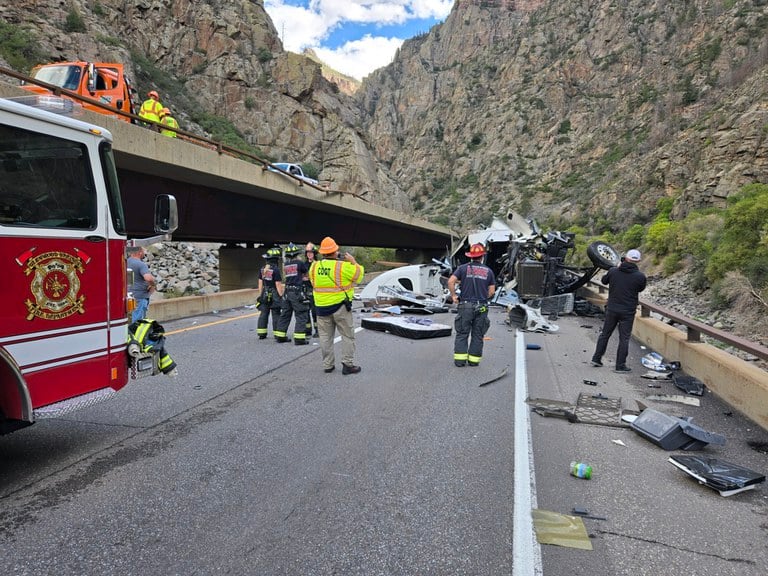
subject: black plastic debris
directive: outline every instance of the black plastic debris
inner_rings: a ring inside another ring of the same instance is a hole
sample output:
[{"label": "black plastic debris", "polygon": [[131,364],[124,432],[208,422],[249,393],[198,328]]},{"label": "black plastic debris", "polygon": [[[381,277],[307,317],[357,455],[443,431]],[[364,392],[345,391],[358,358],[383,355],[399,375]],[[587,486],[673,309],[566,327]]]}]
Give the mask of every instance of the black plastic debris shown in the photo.
[{"label": "black plastic debris", "polygon": [[582,298],[576,298],[574,302],[573,311],[576,315],[581,316],[598,316],[603,314],[603,309]]},{"label": "black plastic debris", "polygon": [[705,485],[717,491],[723,496],[729,496],[747,490],[753,489],[756,485],[765,481],[767,476],[739,465],[715,458],[698,456],[677,455],[669,457],[669,462],[698,481],[701,485]]},{"label": "black plastic debris", "polygon": [[672,373],[672,379],[675,386],[680,389],[691,395],[703,396],[705,388],[705,385],[699,380],[694,377]]},{"label": "black plastic debris", "polygon": [[666,450],[699,450],[708,444],[724,445],[726,440],[724,436],[707,431],[692,423],[689,418],[677,418],[647,407],[630,425],[633,430],[643,437]]}]

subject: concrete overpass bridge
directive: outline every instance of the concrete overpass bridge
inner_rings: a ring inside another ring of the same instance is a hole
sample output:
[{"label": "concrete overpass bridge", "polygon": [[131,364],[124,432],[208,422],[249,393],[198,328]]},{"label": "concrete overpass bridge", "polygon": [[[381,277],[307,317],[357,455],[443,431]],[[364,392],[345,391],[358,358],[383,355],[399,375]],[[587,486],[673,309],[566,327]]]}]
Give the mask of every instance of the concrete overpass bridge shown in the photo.
[{"label": "concrete overpass bridge", "polygon": [[[84,110],[82,119],[104,127],[114,135],[113,148],[117,166],[129,236],[138,238],[153,235],[153,199],[159,194],[171,194],[177,198],[179,210],[179,228],[174,234],[174,240],[222,243],[220,266],[222,290],[253,286],[253,276],[258,269],[263,251],[259,244],[317,242],[325,236],[333,236],[339,244],[349,246],[390,247],[410,252],[410,259],[417,261],[449,251],[455,235],[447,228],[370,203],[354,193],[330,190],[269,170],[258,159],[251,162],[213,148],[204,142],[177,138],[169,138],[151,130],[105,115]],[[13,85],[0,83],[0,97],[24,96],[30,94]]]}]

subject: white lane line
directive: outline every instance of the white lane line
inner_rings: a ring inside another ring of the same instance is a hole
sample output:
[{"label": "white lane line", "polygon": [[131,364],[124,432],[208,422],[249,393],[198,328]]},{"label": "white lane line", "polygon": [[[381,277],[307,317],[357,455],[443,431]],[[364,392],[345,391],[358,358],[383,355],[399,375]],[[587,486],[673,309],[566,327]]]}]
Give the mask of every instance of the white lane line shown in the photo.
[{"label": "white lane line", "polygon": [[522,330],[517,330],[515,335],[516,343],[515,361],[516,365],[515,378],[514,443],[514,496],[513,519],[513,576],[522,576],[543,575],[541,555],[541,549],[534,532],[532,518],[532,510],[537,507],[536,489],[529,410],[526,401],[528,395],[525,356],[526,347]]}]

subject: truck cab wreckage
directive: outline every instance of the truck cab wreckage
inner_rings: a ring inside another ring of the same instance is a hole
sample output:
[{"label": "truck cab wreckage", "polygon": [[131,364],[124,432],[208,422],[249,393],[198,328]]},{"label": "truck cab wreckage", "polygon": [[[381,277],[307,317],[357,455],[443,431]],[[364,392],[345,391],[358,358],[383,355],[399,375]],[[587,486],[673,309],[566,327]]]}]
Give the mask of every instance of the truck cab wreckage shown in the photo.
[{"label": "truck cab wreckage", "polygon": [[399,305],[406,311],[428,313],[444,311],[448,297],[447,279],[457,266],[467,261],[465,254],[472,244],[482,244],[488,252],[484,262],[495,272],[498,289],[490,304],[509,307],[522,305],[535,309],[540,308],[546,313],[568,313],[573,311],[574,292],[589,282],[600,269],[608,269],[621,263],[619,255],[608,243],[597,241],[588,246],[587,253],[591,266],[582,267],[569,264],[568,260],[575,247],[574,234],[556,231],[544,233],[534,221],[525,219],[515,212],[510,212],[503,218],[494,218],[489,227],[471,231],[455,246],[449,258],[442,260],[435,259],[429,264],[404,265],[383,273],[368,284],[359,295],[365,305]]}]

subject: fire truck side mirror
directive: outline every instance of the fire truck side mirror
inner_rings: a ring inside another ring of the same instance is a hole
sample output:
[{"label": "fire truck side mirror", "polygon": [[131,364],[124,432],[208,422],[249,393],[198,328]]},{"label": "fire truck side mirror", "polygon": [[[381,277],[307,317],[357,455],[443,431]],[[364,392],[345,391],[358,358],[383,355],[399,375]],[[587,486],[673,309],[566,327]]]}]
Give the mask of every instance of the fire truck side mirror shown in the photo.
[{"label": "fire truck side mirror", "polygon": [[154,219],[154,232],[168,234],[172,233],[178,228],[178,213],[176,199],[173,195],[158,195],[155,200]]}]

